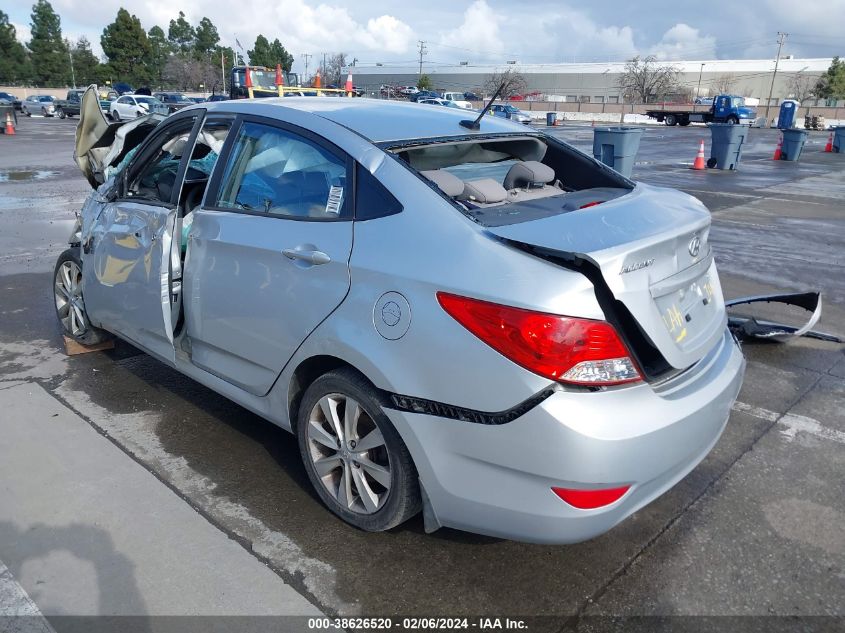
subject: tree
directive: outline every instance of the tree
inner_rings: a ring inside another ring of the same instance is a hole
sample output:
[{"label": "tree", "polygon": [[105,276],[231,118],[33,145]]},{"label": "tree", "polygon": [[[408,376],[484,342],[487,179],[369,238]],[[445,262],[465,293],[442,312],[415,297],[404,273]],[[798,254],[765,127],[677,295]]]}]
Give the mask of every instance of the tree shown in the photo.
[{"label": "tree", "polygon": [[838,56],[834,57],[830,66],[819,79],[816,85],[815,90],[819,97],[827,99],[840,99],[845,98],[845,63]]},{"label": "tree", "polygon": [[714,95],[724,94],[728,94],[732,93],[736,80],[735,76],[731,73],[723,74],[718,77],[712,86],[712,91]]},{"label": "tree", "polygon": [[419,78],[417,84],[417,88],[420,90],[431,90],[432,86],[432,82],[430,77],[426,74],[422,74]]},{"label": "tree", "polygon": [[345,53],[336,53],[328,57],[323,71],[326,84],[332,84],[340,86],[345,84],[347,66]]},{"label": "tree", "polygon": [[27,46],[31,52],[31,58],[34,82],[38,85],[66,85],[70,78],[70,61],[68,55],[68,51],[62,38],[60,17],[56,14],[48,0],[37,0],[32,9],[31,18],[31,39]]},{"label": "tree", "polygon": [[220,39],[217,28],[208,17],[203,17],[200,22],[195,31],[194,51],[197,59],[202,60],[208,60],[212,57],[212,53],[215,52]]},{"label": "tree", "polygon": [[0,10],[0,84],[15,84],[27,78],[29,73],[27,52],[25,48],[17,39],[16,29],[9,21],[8,15]]},{"label": "tree", "polygon": [[504,86],[501,91],[499,97],[503,99],[507,99],[511,97],[525,92],[527,85],[526,77],[515,68],[508,68],[502,71],[496,71],[483,83],[483,89],[491,95],[497,91],[500,86]]},{"label": "tree", "polygon": [[69,47],[71,51],[75,81],[78,86],[86,86],[98,82],[99,69],[100,63],[96,56],[93,54],[90,43],[85,36],[81,36],[77,41],[75,45]]},{"label": "tree", "polygon": [[201,84],[206,88],[214,85],[219,79],[219,69],[214,65],[205,61],[197,60],[191,56],[178,54],[170,57],[167,61],[164,71],[164,81],[169,85],[184,91],[198,90]]},{"label": "tree", "polygon": [[150,78],[147,62],[150,58],[150,43],[139,19],[134,15],[130,15],[127,10],[120,8],[117,14],[116,20],[105,28],[101,37],[101,46],[108,61],[108,70],[112,81],[125,81],[137,86],[147,83]]},{"label": "tree", "polygon": [[188,54],[194,47],[196,36],[196,31],[185,18],[184,11],[179,11],[179,17],[175,20],[171,19],[169,23],[168,34],[168,39],[173,48],[184,54]]},{"label": "tree", "polygon": [[655,56],[648,56],[644,58],[637,56],[626,62],[624,72],[620,77],[617,84],[621,91],[624,98],[632,103],[647,103],[651,100],[661,101],[668,95],[679,92],[679,70],[670,64],[659,65]]},{"label": "tree", "polygon": [[149,74],[151,81],[161,89],[164,85],[164,72],[165,66],[173,50],[162,28],[158,26],[154,26],[148,30],[147,36],[149,44],[149,53],[147,63]]},{"label": "tree", "polygon": [[250,65],[255,66],[269,66],[271,62],[270,44],[266,37],[261,34],[259,34],[256,38],[253,48],[247,51]]},{"label": "tree", "polygon": [[808,99],[816,94],[816,88],[818,84],[819,77],[807,75],[800,71],[790,76],[787,82],[787,89],[791,97],[796,100],[801,104]]},{"label": "tree", "polygon": [[275,38],[270,47],[271,64],[268,65],[273,67],[277,64],[281,64],[282,68],[287,72],[290,72],[294,61],[294,56],[287,51],[278,38]]}]

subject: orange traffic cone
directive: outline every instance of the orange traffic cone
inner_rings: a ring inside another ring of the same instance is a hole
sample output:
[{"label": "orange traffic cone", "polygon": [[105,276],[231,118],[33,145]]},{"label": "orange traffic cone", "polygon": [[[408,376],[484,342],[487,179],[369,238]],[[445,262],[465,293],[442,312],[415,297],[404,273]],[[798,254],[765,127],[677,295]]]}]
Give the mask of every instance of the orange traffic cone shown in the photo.
[{"label": "orange traffic cone", "polygon": [[699,147],[698,152],[694,161],[692,169],[697,170],[702,170],[706,169],[705,159],[704,152],[704,140],[701,138]]},{"label": "orange traffic cone", "polygon": [[774,153],[772,160],[781,160],[782,156],[783,135],[781,135]]},{"label": "orange traffic cone", "polygon": [[7,112],[6,116],[5,129],[5,135],[16,135],[15,129],[12,118],[11,113]]},{"label": "orange traffic cone", "polygon": [[347,97],[351,97],[353,90],[353,83],[351,70],[350,68],[346,81],[345,90],[347,94]]},{"label": "orange traffic cone", "polygon": [[[833,150],[832,143],[833,145],[833,136],[834,136],[833,132],[831,132],[828,140],[824,149],[825,154],[826,153],[831,153]],[[7,130],[8,128],[8,123],[7,125]]]},{"label": "orange traffic cone", "polygon": [[313,79],[312,87],[317,89],[321,88],[321,77],[320,70],[318,69]]}]

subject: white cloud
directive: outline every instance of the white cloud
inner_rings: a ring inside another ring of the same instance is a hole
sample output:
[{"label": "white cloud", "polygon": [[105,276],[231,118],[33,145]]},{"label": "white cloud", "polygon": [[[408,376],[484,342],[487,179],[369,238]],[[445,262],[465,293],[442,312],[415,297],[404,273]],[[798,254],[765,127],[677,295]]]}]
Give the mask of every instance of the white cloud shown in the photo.
[{"label": "white cloud", "polygon": [[683,23],[678,23],[665,32],[659,42],[650,49],[649,53],[661,60],[712,59],[716,58],[716,37],[701,35],[699,30]]},{"label": "white cloud", "polygon": [[500,31],[500,25],[505,20],[505,16],[496,12],[487,4],[486,0],[475,0],[465,11],[461,25],[440,35],[438,41],[441,45],[465,50],[459,56],[467,57],[471,53],[476,60],[500,59],[505,48]]}]

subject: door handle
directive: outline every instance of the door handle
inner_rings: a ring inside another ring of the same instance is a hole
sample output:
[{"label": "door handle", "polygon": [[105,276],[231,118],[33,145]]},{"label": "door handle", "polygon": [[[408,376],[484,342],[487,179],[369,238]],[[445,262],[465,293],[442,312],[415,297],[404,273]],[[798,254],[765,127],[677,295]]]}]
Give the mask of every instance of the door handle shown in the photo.
[{"label": "door handle", "polygon": [[308,250],[284,249],[282,252],[283,255],[292,260],[300,260],[308,263],[312,265],[319,265],[329,263],[331,260],[327,254],[318,250]]}]

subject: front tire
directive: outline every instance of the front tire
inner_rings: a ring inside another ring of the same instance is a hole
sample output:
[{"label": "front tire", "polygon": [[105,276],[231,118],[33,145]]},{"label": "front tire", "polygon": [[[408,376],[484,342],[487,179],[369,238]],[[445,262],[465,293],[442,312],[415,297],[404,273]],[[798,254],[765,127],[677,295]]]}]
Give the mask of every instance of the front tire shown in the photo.
[{"label": "front tire", "polygon": [[63,109],[59,108],[57,112],[59,118],[63,120],[64,119],[66,118],[66,115]]},{"label": "front tire", "polygon": [[327,373],[315,380],[304,393],[299,409],[296,432],[301,455],[309,478],[317,493],[330,510],[349,524],[366,531],[383,531],[395,527],[420,511],[421,503],[417,472],[407,448],[381,407],[376,390],[359,374],[352,369],[344,368]]},{"label": "front tire", "polygon": [[54,269],[54,284],[53,288],[56,313],[62,328],[63,334],[84,345],[93,345],[108,339],[110,335],[105,331],[91,325],[88,319],[82,295],[82,264],[77,248],[69,248],[60,255]]}]

